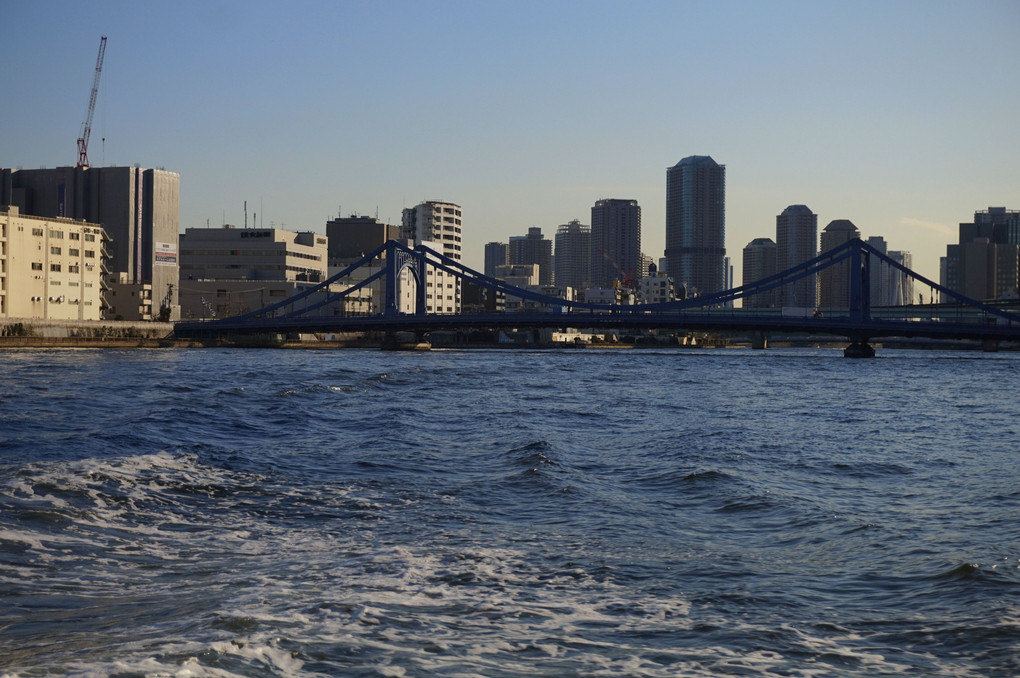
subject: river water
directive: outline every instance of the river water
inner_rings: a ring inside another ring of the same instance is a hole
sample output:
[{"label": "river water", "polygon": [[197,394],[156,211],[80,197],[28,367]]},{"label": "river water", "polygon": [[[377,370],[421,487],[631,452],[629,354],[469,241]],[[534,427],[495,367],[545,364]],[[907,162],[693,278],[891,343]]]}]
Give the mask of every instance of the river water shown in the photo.
[{"label": "river water", "polygon": [[846,360],[837,349],[378,352],[380,351],[200,350],[10,350],[0,352],[0,676],[875,676],[1015,676],[1020,672],[1020,354],[884,351],[874,360]]}]

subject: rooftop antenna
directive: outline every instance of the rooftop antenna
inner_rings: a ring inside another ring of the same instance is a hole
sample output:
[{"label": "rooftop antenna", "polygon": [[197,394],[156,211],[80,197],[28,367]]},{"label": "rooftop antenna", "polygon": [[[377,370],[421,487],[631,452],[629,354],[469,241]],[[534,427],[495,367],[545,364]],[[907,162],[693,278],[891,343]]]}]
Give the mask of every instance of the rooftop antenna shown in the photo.
[{"label": "rooftop antenna", "polygon": [[246,199],[244,202],[244,228],[247,229],[248,227],[247,204]]}]

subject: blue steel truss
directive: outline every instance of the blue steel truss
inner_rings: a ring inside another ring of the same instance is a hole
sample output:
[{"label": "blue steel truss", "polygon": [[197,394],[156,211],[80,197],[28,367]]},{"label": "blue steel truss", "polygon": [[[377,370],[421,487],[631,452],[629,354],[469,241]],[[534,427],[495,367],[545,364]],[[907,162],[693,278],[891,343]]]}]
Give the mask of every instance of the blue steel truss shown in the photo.
[{"label": "blue steel truss", "polygon": [[[706,330],[753,330],[767,332],[805,332],[833,334],[864,342],[880,336],[919,336],[1020,341],[1020,313],[970,298],[917,274],[860,239],[854,239],[789,269],[766,278],[723,291],[670,302],[632,305],[586,303],[562,299],[519,287],[485,275],[421,244],[413,249],[391,240],[329,278],[284,300],[245,314],[206,322],[181,322],[174,328],[177,336],[206,336],[243,332],[312,332],[409,329],[424,331],[443,328],[490,327],[617,327]],[[810,317],[787,318],[778,310],[734,309],[731,302],[760,295],[834,267],[841,266],[848,272],[849,308],[841,310],[827,309]],[[426,313],[427,273],[430,269],[444,272],[463,282],[536,304],[540,311],[445,315]],[[877,264],[888,266],[931,290],[931,300],[938,291],[944,303],[884,308],[874,312],[870,304],[871,267]],[[381,311],[369,315],[349,313],[347,303],[373,284],[383,286]],[[396,296],[404,270],[415,280],[414,313],[402,313]],[[361,268],[380,267],[339,291],[335,288]]]}]

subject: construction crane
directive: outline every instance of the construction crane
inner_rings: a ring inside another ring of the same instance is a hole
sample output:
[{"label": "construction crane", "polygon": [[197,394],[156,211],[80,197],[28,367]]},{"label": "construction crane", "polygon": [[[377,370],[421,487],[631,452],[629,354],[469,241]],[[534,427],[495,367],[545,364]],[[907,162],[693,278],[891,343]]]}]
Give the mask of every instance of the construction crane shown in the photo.
[{"label": "construction crane", "polygon": [[101,38],[92,87],[85,119],[80,136],[77,140],[78,157],[77,168],[87,168],[89,164],[87,149],[95,107],[106,45],[107,37],[103,35]]},{"label": "construction crane", "polygon": [[623,269],[604,249],[597,247],[596,249],[600,252],[606,261],[614,267],[619,275],[618,282],[627,289],[635,289],[636,281],[632,270],[628,272]]}]

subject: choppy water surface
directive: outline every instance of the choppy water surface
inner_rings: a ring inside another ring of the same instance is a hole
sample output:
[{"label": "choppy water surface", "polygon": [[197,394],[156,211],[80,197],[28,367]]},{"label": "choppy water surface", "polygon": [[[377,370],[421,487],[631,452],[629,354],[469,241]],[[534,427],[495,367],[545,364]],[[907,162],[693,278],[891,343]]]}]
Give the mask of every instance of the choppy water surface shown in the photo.
[{"label": "choppy water surface", "polygon": [[1020,665],[1020,354],[882,352],[877,360],[853,361],[827,350],[703,351],[428,352],[220,350],[110,351],[0,351],[0,675],[257,676],[749,675],[754,676],[888,675],[1014,676]]}]

